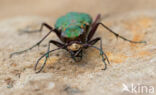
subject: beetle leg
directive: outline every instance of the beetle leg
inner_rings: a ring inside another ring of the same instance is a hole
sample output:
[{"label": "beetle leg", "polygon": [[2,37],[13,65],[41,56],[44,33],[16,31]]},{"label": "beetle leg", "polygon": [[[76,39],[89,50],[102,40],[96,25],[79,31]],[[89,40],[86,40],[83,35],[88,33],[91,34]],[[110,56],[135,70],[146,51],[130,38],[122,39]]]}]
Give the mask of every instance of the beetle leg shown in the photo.
[{"label": "beetle leg", "polygon": [[26,52],[34,48],[35,47],[40,45],[41,43],[52,31],[51,31],[46,35],[38,42],[29,48],[26,49],[21,51],[11,53],[10,56],[11,57],[14,55],[19,54],[23,54],[21,53]]},{"label": "beetle leg", "polygon": [[[133,41],[126,38],[116,33],[108,27],[102,23],[98,23],[94,26],[96,27],[92,27],[94,28],[90,31],[96,31],[96,29],[97,29],[99,25],[101,25],[110,32],[113,33],[118,39],[118,37],[122,39],[131,43],[146,43],[146,41]],[[91,38],[88,40],[89,41]]]},{"label": "beetle leg", "polygon": [[[57,46],[59,50],[60,49],[62,49],[66,46],[65,45],[59,42],[52,40],[50,40],[48,44],[48,46],[47,53],[40,57],[34,67],[35,71],[40,60],[44,57],[45,57],[45,60],[42,66],[41,67],[36,73],[39,73],[41,70],[42,72],[42,70],[46,64],[48,57],[49,59],[50,46],[51,43]],[[53,49],[55,50],[51,50],[54,51],[58,49]]]},{"label": "beetle leg", "polygon": [[[99,37],[96,38],[88,42],[88,44],[85,44],[85,48],[87,45],[87,47],[91,47],[96,49],[100,51],[100,54],[102,58],[102,60],[105,66],[103,70],[106,70],[107,68],[106,60],[108,64],[110,64],[109,60],[107,56],[103,50],[102,45],[102,39]],[[95,46],[93,46],[94,44],[98,42],[99,40],[100,42],[100,48],[99,48]]]},{"label": "beetle leg", "polygon": [[98,14],[95,20],[91,26],[91,30],[90,30],[87,38],[87,42],[88,40],[89,42],[95,33],[97,29],[97,24],[101,17],[101,16],[102,15]]},{"label": "beetle leg", "polygon": [[60,48],[65,48],[66,46],[64,44],[54,40],[50,40],[49,43],[51,43],[55,45]]},{"label": "beetle leg", "polygon": [[94,45],[96,43],[100,40],[102,39],[99,37],[96,38],[88,42],[90,45]]},{"label": "beetle leg", "polygon": [[[109,64],[110,64],[109,60],[107,56],[103,50],[102,49],[95,46],[89,46],[98,50],[99,50],[100,54],[102,58],[102,60],[105,66],[102,70],[106,70],[107,69],[107,63],[108,63]],[[108,62],[106,63],[106,60]]]},{"label": "beetle leg", "polygon": [[53,30],[53,28],[51,26],[44,22],[45,23],[42,23],[39,30],[33,30],[31,31],[27,30],[23,30],[27,33],[33,33],[38,32],[42,32],[44,26],[45,27],[49,29],[49,30]]},{"label": "beetle leg", "polygon": [[40,29],[36,31],[40,32],[44,29],[42,28],[45,27],[49,29],[51,31],[55,32],[58,37],[60,37],[60,33],[57,29],[53,29],[50,25],[46,23],[42,23]]},{"label": "beetle leg", "polygon": [[131,43],[146,43],[146,41],[133,41],[126,38],[116,33],[108,27],[102,23],[98,23],[97,26],[101,25],[110,32],[113,33],[118,39],[118,37],[122,39]]},{"label": "beetle leg", "polygon": [[120,38],[131,43],[146,43],[146,41],[133,41],[126,38],[116,33],[108,27],[102,23],[97,22],[99,21],[101,16],[100,17],[100,13],[96,18],[91,27],[91,29],[89,33],[87,38],[87,42],[91,40],[91,39],[95,33],[99,25],[101,25],[105,28],[110,32],[114,34],[115,36]]},{"label": "beetle leg", "polygon": [[23,54],[21,53],[26,52],[34,48],[35,47],[40,45],[43,40],[45,40],[45,37],[46,39],[48,35],[52,32],[58,32],[54,29],[53,31],[52,27],[48,26],[47,24],[43,23],[40,30],[41,32],[43,28],[43,26],[46,26],[49,30],[50,28],[50,32],[49,32],[38,42],[29,48],[26,49],[21,51],[11,53],[10,56],[11,57],[14,55],[19,54]]},{"label": "beetle leg", "polygon": [[[41,72],[44,67],[46,64],[46,62],[49,56],[49,52],[50,53],[57,50],[61,49],[62,48],[59,48],[49,51],[40,57],[37,61],[34,67],[34,69],[36,72],[37,73]],[[45,58],[45,60],[40,69],[37,71],[36,70],[39,63],[39,62],[44,56]]]}]

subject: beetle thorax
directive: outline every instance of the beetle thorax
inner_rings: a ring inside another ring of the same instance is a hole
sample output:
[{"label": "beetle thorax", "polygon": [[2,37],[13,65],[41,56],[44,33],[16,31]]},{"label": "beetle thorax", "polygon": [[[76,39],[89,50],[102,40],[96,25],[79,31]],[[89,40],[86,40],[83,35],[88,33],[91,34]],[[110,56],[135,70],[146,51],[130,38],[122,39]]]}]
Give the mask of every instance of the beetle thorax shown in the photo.
[{"label": "beetle thorax", "polygon": [[70,45],[67,47],[69,50],[75,51],[79,50],[82,46],[83,45],[76,43],[74,43]]}]

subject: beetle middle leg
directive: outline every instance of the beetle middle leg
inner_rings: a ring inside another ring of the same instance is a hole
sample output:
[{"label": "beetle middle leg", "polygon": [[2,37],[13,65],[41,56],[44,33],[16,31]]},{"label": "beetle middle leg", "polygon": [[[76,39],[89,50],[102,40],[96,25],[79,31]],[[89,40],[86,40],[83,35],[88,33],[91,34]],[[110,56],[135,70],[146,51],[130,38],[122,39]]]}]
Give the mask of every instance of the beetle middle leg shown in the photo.
[{"label": "beetle middle leg", "polygon": [[41,26],[40,31],[42,31],[44,25],[46,27],[51,31],[49,32],[38,42],[32,46],[24,50],[16,52],[11,53],[10,56],[11,57],[14,55],[19,54],[23,54],[21,53],[26,52],[34,48],[35,47],[40,45],[41,43],[41,41],[42,43],[44,39],[45,41],[45,37],[46,39],[51,32],[55,32],[57,35],[57,30],[53,29],[52,27],[45,23],[44,22]]},{"label": "beetle middle leg", "polygon": [[[39,62],[44,56],[45,58],[44,62],[40,69],[35,73],[37,73],[41,72],[44,67],[45,67],[47,60],[49,57],[49,53],[54,51],[57,50],[62,49],[66,46],[65,45],[61,43],[54,40],[50,40],[48,44],[48,46],[47,53],[46,53],[39,58],[36,63],[34,67],[35,72],[36,70]],[[51,43],[57,46],[58,48],[50,51],[50,45]]]}]

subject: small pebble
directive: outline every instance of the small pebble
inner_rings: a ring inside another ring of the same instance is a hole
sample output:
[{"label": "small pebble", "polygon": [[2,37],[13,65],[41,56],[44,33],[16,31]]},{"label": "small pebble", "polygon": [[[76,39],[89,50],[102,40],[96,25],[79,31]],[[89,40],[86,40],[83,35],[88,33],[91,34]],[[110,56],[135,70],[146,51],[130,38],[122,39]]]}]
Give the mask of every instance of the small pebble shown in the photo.
[{"label": "small pebble", "polygon": [[50,82],[48,85],[48,89],[53,89],[55,87],[55,83],[54,82]]}]

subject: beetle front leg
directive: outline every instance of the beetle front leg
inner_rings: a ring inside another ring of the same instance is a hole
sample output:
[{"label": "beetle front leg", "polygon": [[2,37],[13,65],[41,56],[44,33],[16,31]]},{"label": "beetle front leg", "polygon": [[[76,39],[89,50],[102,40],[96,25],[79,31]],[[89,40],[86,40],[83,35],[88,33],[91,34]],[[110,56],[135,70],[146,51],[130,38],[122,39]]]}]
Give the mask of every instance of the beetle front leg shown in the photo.
[{"label": "beetle front leg", "polygon": [[35,72],[36,70],[39,62],[44,56],[45,58],[45,60],[43,64],[40,69],[35,73],[37,73],[41,72],[44,67],[45,67],[47,60],[49,57],[50,48],[50,44],[53,44],[57,46],[59,48],[57,49],[51,50],[54,51],[59,49],[63,49],[65,46],[65,45],[61,43],[54,40],[50,40],[48,44],[48,46],[47,53],[40,57],[34,67]]},{"label": "beetle front leg", "polygon": [[[110,64],[109,60],[107,56],[103,50],[102,45],[102,39],[99,37],[96,38],[90,41],[86,44],[85,45],[85,46],[94,48],[98,50],[99,50],[100,54],[102,58],[102,60],[105,66],[103,69],[104,70],[108,69],[107,68],[107,64],[108,63],[109,64]],[[94,44],[98,42],[99,40],[100,42],[100,48],[99,48],[95,46],[93,46]],[[106,60],[108,62],[106,63]]]},{"label": "beetle front leg", "polygon": [[[56,48],[58,49],[54,49],[50,51],[49,51],[40,57],[37,61],[34,67],[34,69],[36,72],[37,73],[41,72],[44,67],[45,67],[47,60],[49,56],[49,53],[53,52],[62,48]],[[44,58],[45,56],[46,58],[40,69],[37,71],[36,70],[39,63],[42,58]]]}]

